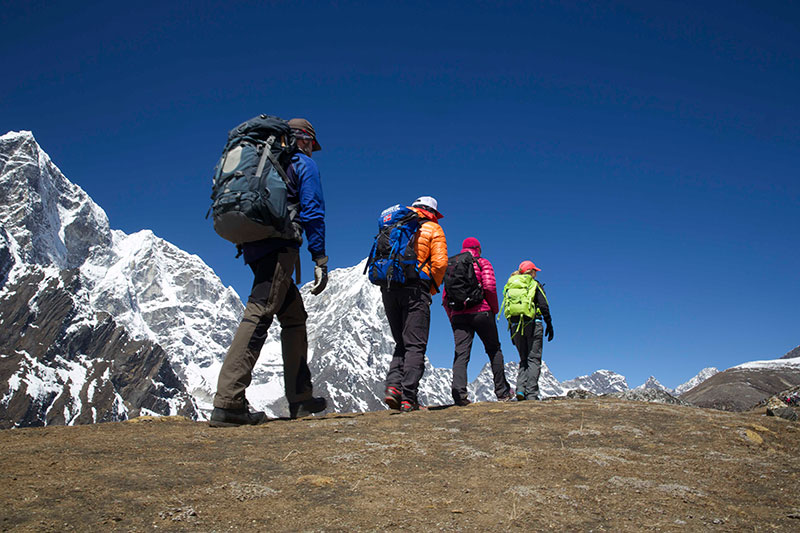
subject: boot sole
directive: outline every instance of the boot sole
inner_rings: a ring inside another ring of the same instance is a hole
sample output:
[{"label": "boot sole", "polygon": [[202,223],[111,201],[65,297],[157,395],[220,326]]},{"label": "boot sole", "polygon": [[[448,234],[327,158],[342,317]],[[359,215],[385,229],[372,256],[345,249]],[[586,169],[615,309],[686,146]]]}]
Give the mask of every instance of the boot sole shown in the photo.
[{"label": "boot sole", "polygon": [[237,427],[245,425],[252,425],[250,424],[232,423],[228,422],[214,421],[209,421],[209,427],[219,428],[226,427]]},{"label": "boot sole", "polygon": [[308,417],[326,410],[328,406],[326,402],[324,405],[318,408],[315,407],[313,411],[305,407],[299,406],[293,414],[290,406],[290,419],[295,419]]},{"label": "boot sole", "polygon": [[264,419],[259,421],[255,423],[245,422],[240,423],[236,422],[229,422],[214,420],[209,420],[209,427],[219,428],[226,427],[254,426],[266,423],[269,420],[265,417]]},{"label": "boot sole", "polygon": [[399,410],[400,408],[400,400],[392,396],[388,396],[384,398],[384,401],[389,408],[395,410]]}]

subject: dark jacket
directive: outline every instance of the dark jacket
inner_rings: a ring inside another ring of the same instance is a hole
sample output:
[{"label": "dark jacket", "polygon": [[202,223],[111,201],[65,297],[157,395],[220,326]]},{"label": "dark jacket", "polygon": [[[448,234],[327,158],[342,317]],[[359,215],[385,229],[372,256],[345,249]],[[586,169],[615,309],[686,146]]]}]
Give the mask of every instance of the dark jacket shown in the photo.
[{"label": "dark jacket", "polygon": [[538,283],[538,289],[535,294],[534,303],[541,314],[543,319],[546,324],[551,325],[551,317],[549,307],[543,287],[543,283]]}]

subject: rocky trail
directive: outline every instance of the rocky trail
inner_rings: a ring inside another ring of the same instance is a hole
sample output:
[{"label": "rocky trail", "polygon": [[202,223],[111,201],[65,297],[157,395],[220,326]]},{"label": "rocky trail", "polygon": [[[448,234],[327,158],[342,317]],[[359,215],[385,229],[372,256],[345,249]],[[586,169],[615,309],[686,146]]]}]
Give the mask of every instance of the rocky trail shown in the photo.
[{"label": "rocky trail", "polygon": [[434,408],[412,413],[380,412],[332,415],[301,420],[275,420],[256,427],[216,429],[180,418],[139,418],[127,422],[0,431],[0,484],[0,531],[15,531],[583,531],[800,531],[800,427],[797,423],[755,413],[732,413],[688,407],[604,399],[513,403],[478,403],[465,407]]}]

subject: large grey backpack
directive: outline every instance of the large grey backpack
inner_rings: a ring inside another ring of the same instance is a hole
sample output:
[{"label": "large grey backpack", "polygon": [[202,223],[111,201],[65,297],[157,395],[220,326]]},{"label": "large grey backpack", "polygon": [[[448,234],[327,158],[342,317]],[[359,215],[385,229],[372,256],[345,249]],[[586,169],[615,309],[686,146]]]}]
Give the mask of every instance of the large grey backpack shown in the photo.
[{"label": "large grey backpack", "polygon": [[296,206],[290,205],[287,198],[287,187],[289,180],[287,173],[291,158],[296,150],[296,140],[288,123],[276,116],[260,115],[241,124],[229,132],[227,143],[213,175],[211,212],[215,231],[222,237],[238,245],[268,238],[302,240],[301,232],[298,225],[293,222]]}]

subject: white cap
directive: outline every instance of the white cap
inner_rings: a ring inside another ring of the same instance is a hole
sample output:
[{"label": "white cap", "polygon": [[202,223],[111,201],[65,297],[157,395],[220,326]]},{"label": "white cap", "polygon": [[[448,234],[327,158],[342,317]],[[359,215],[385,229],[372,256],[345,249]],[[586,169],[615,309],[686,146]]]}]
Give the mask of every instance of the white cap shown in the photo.
[{"label": "white cap", "polygon": [[438,203],[436,199],[430,196],[423,196],[418,198],[413,202],[412,207],[426,207],[432,209],[438,213]]}]

